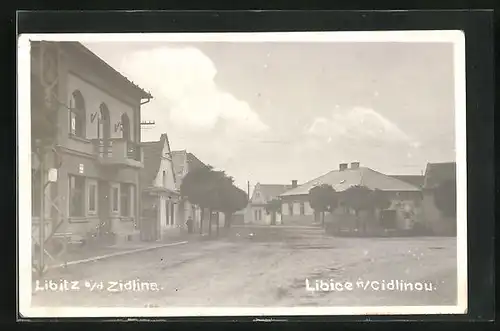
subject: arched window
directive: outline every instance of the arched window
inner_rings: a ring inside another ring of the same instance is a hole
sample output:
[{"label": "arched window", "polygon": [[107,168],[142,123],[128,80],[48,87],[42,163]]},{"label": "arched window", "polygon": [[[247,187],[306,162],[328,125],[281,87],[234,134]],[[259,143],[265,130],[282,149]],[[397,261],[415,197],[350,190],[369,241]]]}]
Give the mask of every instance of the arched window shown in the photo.
[{"label": "arched window", "polygon": [[82,138],[86,138],[85,126],[86,122],[86,112],[84,99],[80,91],[75,90],[72,94],[70,105],[70,134]]},{"label": "arched window", "polygon": [[105,103],[101,103],[98,124],[98,135],[99,139],[108,140],[110,139],[110,117],[109,110]]},{"label": "arched window", "polygon": [[130,129],[130,123],[128,115],[125,113],[124,112],[121,116],[122,134],[123,139],[127,140],[125,141],[129,141],[131,140]]}]

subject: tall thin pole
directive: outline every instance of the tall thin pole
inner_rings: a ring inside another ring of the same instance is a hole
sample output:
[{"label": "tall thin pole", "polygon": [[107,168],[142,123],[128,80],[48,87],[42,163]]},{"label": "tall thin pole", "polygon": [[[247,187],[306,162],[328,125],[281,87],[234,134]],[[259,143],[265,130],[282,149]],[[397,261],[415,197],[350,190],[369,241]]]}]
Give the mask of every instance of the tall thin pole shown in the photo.
[{"label": "tall thin pole", "polygon": [[45,212],[44,208],[45,200],[45,196],[44,170],[45,156],[42,146],[41,149],[39,166],[40,178],[40,206],[39,229],[39,248],[40,252],[39,265],[39,273],[40,277],[43,276],[44,270],[44,253],[45,231]]},{"label": "tall thin pole", "polygon": [[247,181],[247,197],[249,201],[250,199],[250,181]]}]

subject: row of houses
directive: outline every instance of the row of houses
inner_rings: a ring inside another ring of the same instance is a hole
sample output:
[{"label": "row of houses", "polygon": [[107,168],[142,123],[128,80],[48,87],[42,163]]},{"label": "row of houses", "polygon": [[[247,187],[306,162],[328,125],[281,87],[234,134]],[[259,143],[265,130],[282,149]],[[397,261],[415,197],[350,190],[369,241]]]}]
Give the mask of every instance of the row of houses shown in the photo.
[{"label": "row of houses", "polygon": [[[42,209],[46,237],[61,233],[78,238],[110,235],[115,241],[146,240],[157,240],[183,226],[188,216],[199,222],[199,211],[179,196],[179,191],[182,179],[189,171],[204,164],[190,152],[171,150],[168,137],[165,133],[156,142],[141,142],[141,107],[152,99],[152,95],[129,80],[88,49],[78,42],[63,42],[51,43],[31,42],[31,119],[32,131],[40,125],[40,114],[46,113],[48,106],[54,110],[54,149],[41,160],[36,153],[36,148],[32,146],[32,194],[31,198],[33,237],[37,238],[41,224],[40,218]],[[54,97],[56,103],[47,104],[47,96]],[[47,169],[57,169],[56,179]],[[45,171],[40,171],[40,163],[44,164]]]},{"label": "row of houses", "polygon": [[[396,229],[403,229],[409,226],[408,221],[423,225],[437,234],[449,234],[455,232],[456,220],[444,216],[436,206],[434,197],[436,188],[445,181],[455,181],[456,171],[455,162],[443,163],[428,163],[424,175],[387,175],[366,167],[361,167],[359,162],[352,162],[351,164],[341,163],[338,168],[319,177],[300,185],[294,180],[288,185],[264,184],[260,183],[256,184],[248,206],[244,214],[245,223],[271,224],[271,219],[274,215],[266,212],[266,206],[269,201],[278,198],[281,202],[281,211],[276,215],[278,223],[293,225],[308,225],[320,222],[320,214],[312,209],[309,202],[309,190],[317,185],[326,184],[331,185],[335,191],[341,192],[352,186],[364,186],[373,190],[377,189],[385,192],[390,201],[390,207],[382,213],[385,217],[384,226]],[[339,208],[328,217],[340,219],[345,213],[344,208]]]}]

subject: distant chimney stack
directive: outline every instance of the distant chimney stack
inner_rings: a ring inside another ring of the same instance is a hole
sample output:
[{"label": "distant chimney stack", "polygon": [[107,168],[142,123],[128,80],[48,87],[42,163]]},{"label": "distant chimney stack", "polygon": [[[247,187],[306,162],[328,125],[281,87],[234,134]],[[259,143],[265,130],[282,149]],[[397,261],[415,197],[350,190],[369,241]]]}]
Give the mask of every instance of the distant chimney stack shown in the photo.
[{"label": "distant chimney stack", "polygon": [[298,185],[298,181],[296,180],[292,180],[292,188],[296,188]]},{"label": "distant chimney stack", "polygon": [[351,162],[351,169],[359,169],[360,163],[361,162]]},{"label": "distant chimney stack", "polygon": [[341,163],[339,166],[339,170],[342,171],[346,170],[348,168],[348,164],[346,163]]}]

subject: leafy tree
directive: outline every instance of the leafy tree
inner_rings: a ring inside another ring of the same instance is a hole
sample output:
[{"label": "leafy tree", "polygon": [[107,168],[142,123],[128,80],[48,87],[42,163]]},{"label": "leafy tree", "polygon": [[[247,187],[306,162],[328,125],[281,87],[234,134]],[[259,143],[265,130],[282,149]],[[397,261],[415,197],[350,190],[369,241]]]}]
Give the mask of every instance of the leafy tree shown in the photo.
[{"label": "leafy tree", "polygon": [[316,212],[320,213],[322,226],[326,225],[325,224],[325,212],[329,211],[332,212],[337,206],[337,198],[336,193],[332,186],[327,184],[322,184],[314,187],[309,190],[309,202],[312,209]]},{"label": "leafy tree", "polygon": [[[349,207],[354,210],[356,217],[356,228],[359,229],[360,225],[359,212],[364,210],[367,211],[372,209],[374,198],[373,191],[366,186],[356,185],[357,186],[352,186],[342,192],[343,202]],[[365,229],[365,224],[363,221],[363,233]]]},{"label": "leafy tree", "polygon": [[[205,208],[209,210],[209,235],[211,235],[214,212],[221,212],[225,214],[225,227],[229,227],[231,222],[232,214],[237,211],[243,209],[247,204],[248,200],[247,193],[233,185],[234,179],[226,174],[224,171],[216,171],[210,166],[196,169],[188,173],[181,184],[181,195],[187,197],[188,201],[202,208],[202,214],[201,218],[203,221]],[[217,231],[217,235],[219,234],[220,224],[218,214],[216,218]],[[202,223],[200,229],[200,234],[202,231]]]},{"label": "leafy tree", "polygon": [[386,193],[380,189],[376,189],[372,191],[371,195],[370,204],[373,210],[374,209],[379,209],[381,210],[389,208],[391,206],[391,202]]},{"label": "leafy tree", "polygon": [[267,202],[265,206],[266,213],[271,215],[271,225],[276,225],[276,215],[280,213],[281,213],[281,200],[274,198],[273,199]]},{"label": "leafy tree", "polygon": [[213,167],[209,166],[194,169],[187,174],[183,179],[180,189],[181,196],[186,198],[192,204],[201,208],[200,231],[200,235],[202,232],[205,210],[210,207],[210,202],[208,198],[210,189],[211,189],[213,178]]},{"label": "leafy tree", "polygon": [[221,196],[222,198],[220,202],[219,211],[223,212],[225,217],[224,225],[225,229],[231,227],[232,217],[235,212],[240,210],[246,207],[248,203],[248,196],[246,192],[237,187],[230,182],[230,185],[226,184],[221,186]]},{"label": "leafy tree", "polygon": [[456,217],[456,182],[453,180],[449,180],[442,183],[435,189],[434,194],[434,201],[436,206],[444,216],[449,217]]},{"label": "leafy tree", "polygon": [[[222,211],[225,206],[225,193],[232,184],[233,182],[233,178],[227,176],[224,171],[218,171],[212,170],[207,181],[203,190],[204,194],[204,199],[209,210],[210,215],[209,220],[209,235],[211,235],[214,212]],[[219,216],[218,213],[216,218],[217,232],[217,236],[219,233],[219,229],[220,225],[219,220]]]},{"label": "leafy tree", "polygon": [[[358,229],[359,227],[359,211],[367,211],[373,214],[376,209],[385,209],[389,208],[391,204],[390,200],[385,192],[379,189],[373,190],[365,186],[359,185],[355,185],[357,186],[352,186],[343,192],[342,191],[342,196],[344,201],[346,205],[354,210],[356,215],[356,221]],[[363,222],[363,231],[366,224]]]}]

